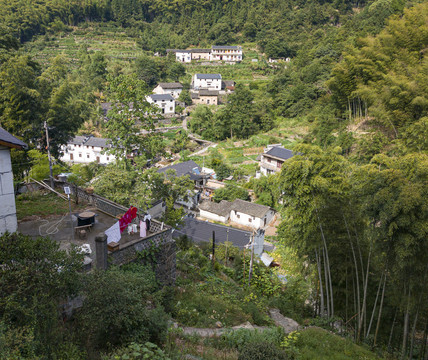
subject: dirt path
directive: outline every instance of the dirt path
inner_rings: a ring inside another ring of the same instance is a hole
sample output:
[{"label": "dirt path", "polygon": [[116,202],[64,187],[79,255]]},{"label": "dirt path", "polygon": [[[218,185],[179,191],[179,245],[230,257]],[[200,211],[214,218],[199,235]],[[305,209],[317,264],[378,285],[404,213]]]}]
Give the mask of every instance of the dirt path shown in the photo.
[{"label": "dirt path", "polygon": [[[235,331],[240,329],[257,330],[263,330],[271,328],[267,326],[259,326],[253,325],[248,322],[234,327],[228,328],[202,328],[186,327],[182,327],[184,335],[197,335],[201,337],[207,337],[218,336],[226,332],[231,331]],[[278,309],[270,309],[269,312],[270,316],[274,321],[277,326],[283,327],[286,334],[299,329],[299,324],[295,320],[283,316]],[[178,323],[174,323],[174,327],[178,327]]]}]

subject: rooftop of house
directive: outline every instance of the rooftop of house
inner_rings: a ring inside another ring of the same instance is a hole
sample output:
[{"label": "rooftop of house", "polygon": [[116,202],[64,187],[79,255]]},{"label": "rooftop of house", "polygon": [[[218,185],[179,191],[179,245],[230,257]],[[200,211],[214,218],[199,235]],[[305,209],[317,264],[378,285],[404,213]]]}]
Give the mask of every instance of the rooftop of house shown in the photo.
[{"label": "rooftop of house", "polygon": [[218,96],[219,94],[219,92],[214,90],[210,90],[203,89],[199,90],[199,96]]},{"label": "rooftop of house", "polygon": [[236,82],[233,80],[223,80],[224,86],[226,87],[235,86]]},{"label": "rooftop of house", "polygon": [[242,49],[241,46],[224,46],[220,45],[220,46],[213,45],[212,48],[214,50],[240,50]]},{"label": "rooftop of house", "polygon": [[220,203],[212,202],[214,201],[205,200],[199,204],[199,209],[202,210],[207,211],[211,213],[216,214],[220,216],[225,216],[229,215],[231,208],[231,202],[224,200],[223,199]]},{"label": "rooftop of house", "polygon": [[266,214],[271,208],[267,206],[249,202],[239,199],[235,199],[231,205],[231,210],[232,210],[260,218],[263,218]]},{"label": "rooftop of house", "polygon": [[157,85],[164,89],[182,89],[183,87],[181,83],[177,82],[173,82],[169,83],[160,83]]},{"label": "rooftop of house", "polygon": [[186,53],[191,53],[191,50],[177,49],[166,49],[167,54],[168,52],[172,52],[177,53],[177,52]]},{"label": "rooftop of house", "polygon": [[285,160],[286,160],[294,156],[294,153],[290,150],[286,149],[282,147],[276,146],[278,147],[273,147],[268,151],[265,153],[264,154],[264,155],[268,155]]},{"label": "rooftop of house", "polygon": [[191,49],[191,52],[194,53],[210,53],[211,51],[211,49]]},{"label": "rooftop of house", "polygon": [[195,173],[195,169],[197,169],[196,172],[200,174],[201,168],[197,163],[196,163],[192,160],[190,160],[185,162],[179,163],[162,168],[157,171],[159,173],[163,173],[169,170],[173,170],[176,172],[176,176],[180,176],[193,174]]},{"label": "rooftop of house", "polygon": [[17,138],[2,128],[0,126],[0,145],[2,145],[11,148],[16,148],[20,149],[28,147],[27,146],[27,144]]},{"label": "rooftop of house", "polygon": [[153,101],[170,101],[175,99],[169,94],[152,94],[150,96]]},{"label": "rooftop of house", "polygon": [[91,135],[87,136],[76,136],[71,139],[66,144],[81,145],[98,147],[108,147],[110,146],[109,141],[110,143],[110,139],[104,138],[98,138]]},{"label": "rooftop of house", "polygon": [[174,231],[173,236],[185,235],[191,239],[196,243],[207,242],[211,242],[213,231],[215,232],[216,243],[223,243],[229,240],[235,246],[242,249],[248,245],[250,241],[251,232],[241,230],[233,228],[191,218],[185,217],[183,223],[178,229]]},{"label": "rooftop of house", "polygon": [[197,75],[196,73],[196,78],[199,79],[217,79],[221,80],[221,74],[202,74],[198,73]]}]

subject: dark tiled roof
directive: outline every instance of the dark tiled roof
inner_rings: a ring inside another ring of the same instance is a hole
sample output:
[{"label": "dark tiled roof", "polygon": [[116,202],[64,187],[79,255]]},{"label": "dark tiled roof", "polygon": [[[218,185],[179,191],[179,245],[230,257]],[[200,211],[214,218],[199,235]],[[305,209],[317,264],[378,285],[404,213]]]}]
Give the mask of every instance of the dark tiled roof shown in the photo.
[{"label": "dark tiled roof", "polygon": [[108,147],[110,142],[110,140],[109,139],[93,137],[90,137],[85,144],[85,145],[89,146],[102,147]]},{"label": "dark tiled roof", "polygon": [[234,80],[223,80],[224,86],[226,87],[230,86],[232,87],[236,85],[234,84],[236,84]]},{"label": "dark tiled roof", "polygon": [[152,101],[158,100],[163,101],[163,100],[167,101],[174,100],[174,98],[169,94],[154,94],[149,96],[154,100]]},{"label": "dark tiled roof", "polygon": [[9,147],[26,148],[27,144],[17,138],[2,128],[0,126],[0,144]]},{"label": "dark tiled roof", "polygon": [[213,230],[215,233],[216,243],[223,243],[227,241],[231,241],[233,245],[242,249],[249,243],[251,232],[244,231],[225,226],[215,224],[186,217],[182,225],[177,230],[173,232],[173,236],[177,237],[181,235],[186,235],[196,243],[207,242],[211,242]]},{"label": "dark tiled roof", "polygon": [[214,90],[210,90],[203,89],[199,90],[199,96],[218,96],[219,94],[219,92]]},{"label": "dark tiled roof", "polygon": [[158,173],[163,173],[169,170],[175,170],[177,176],[188,175],[192,174],[194,168],[198,168],[199,173],[201,171],[201,167],[191,160],[184,162],[173,165],[167,166],[158,170]]},{"label": "dark tiled roof", "polygon": [[68,141],[68,144],[83,145],[87,139],[87,136],[76,136],[74,137]]},{"label": "dark tiled roof", "polygon": [[230,214],[231,206],[231,202],[224,200],[223,200],[219,203],[214,202],[212,201],[206,200],[199,204],[199,209],[202,210],[222,216],[226,216]]},{"label": "dark tiled roof", "polygon": [[199,99],[199,97],[198,93],[194,92],[191,92],[191,98],[194,99]]},{"label": "dark tiled roof", "polygon": [[239,199],[236,199],[231,205],[231,210],[233,210],[246,214],[260,218],[263,218],[270,209],[270,207],[258,204],[253,203]]},{"label": "dark tiled roof", "polygon": [[178,82],[175,82],[171,83],[159,83],[158,85],[164,89],[179,89],[183,88],[182,84]]},{"label": "dark tiled roof", "polygon": [[175,52],[187,53],[191,53],[191,50],[175,49],[166,49],[166,52],[172,52],[177,53]]},{"label": "dark tiled roof", "polygon": [[202,74],[198,73],[197,75],[196,73],[196,77],[199,79],[221,79],[221,74]]},{"label": "dark tiled roof", "polygon": [[216,45],[212,46],[212,49],[221,50],[241,50],[241,47],[239,46],[214,46]]},{"label": "dark tiled roof", "polygon": [[191,52],[194,53],[210,53],[211,51],[211,49],[191,49]]},{"label": "dark tiled roof", "polygon": [[269,155],[282,159],[286,160],[290,158],[294,155],[292,151],[281,147],[274,147],[264,154],[266,155]]}]

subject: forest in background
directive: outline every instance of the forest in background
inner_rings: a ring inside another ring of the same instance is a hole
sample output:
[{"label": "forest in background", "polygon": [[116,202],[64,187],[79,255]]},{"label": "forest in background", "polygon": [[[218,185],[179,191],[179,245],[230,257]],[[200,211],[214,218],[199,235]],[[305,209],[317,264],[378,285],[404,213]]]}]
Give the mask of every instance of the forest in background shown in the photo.
[{"label": "forest in background", "polygon": [[[55,150],[86,123],[96,124],[99,115],[98,102],[110,94],[111,77],[137,74],[139,80],[151,85],[160,80],[179,80],[188,77],[185,68],[167,58],[154,59],[149,56],[155,51],[164,52],[166,48],[248,43],[270,57],[292,57],[289,67],[270,70],[267,81],[248,83],[242,81],[227,105],[215,112],[206,107],[197,109],[190,122],[191,130],[210,140],[244,139],[273,130],[282,122],[291,119],[306,124],[310,130],[292,149],[305,155],[293,158],[281,174],[251,182],[260,203],[275,207],[281,211],[284,219],[278,237],[279,243],[290,246],[315,269],[317,314],[332,319],[341,318],[356,341],[385,349],[403,358],[422,358],[427,334],[428,310],[424,301],[427,297],[427,217],[428,61],[426,55],[428,44],[428,3],[380,0],[367,2],[279,1],[41,1],[34,3],[1,0],[0,31],[0,125],[35,146],[44,146],[43,120],[52,126],[52,144]],[[70,57],[58,56],[46,64],[40,64],[28,55],[23,44],[29,44],[36,36],[54,37],[90,22],[107,22],[134,40],[145,54],[126,64],[114,64],[105,54],[82,47],[72,69]],[[17,175],[33,164],[26,154],[16,153],[14,160]],[[107,174],[119,174],[124,179],[126,171],[106,168]],[[136,182],[134,172],[127,186],[132,188]]]}]

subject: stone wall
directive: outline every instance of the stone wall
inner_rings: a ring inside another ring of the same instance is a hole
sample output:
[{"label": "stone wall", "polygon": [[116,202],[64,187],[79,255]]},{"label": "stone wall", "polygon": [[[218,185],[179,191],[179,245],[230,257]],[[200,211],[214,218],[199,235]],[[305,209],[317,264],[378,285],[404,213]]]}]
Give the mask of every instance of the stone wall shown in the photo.
[{"label": "stone wall", "polygon": [[[137,261],[147,262],[152,264],[155,269],[157,279],[164,284],[171,285],[175,283],[176,275],[176,246],[175,242],[172,238],[172,230],[168,227],[167,229],[154,233],[154,234],[142,239],[138,239],[128,243],[119,245],[119,249],[113,252],[108,251],[108,260],[109,264],[122,265]],[[148,249],[153,249],[154,259],[149,258],[145,259],[141,257],[139,259],[138,253]],[[156,224],[152,221],[151,229]]]},{"label": "stone wall", "polygon": [[17,224],[15,199],[12,168],[10,154],[10,149],[0,145],[0,235],[7,231],[11,233],[17,231]]}]

